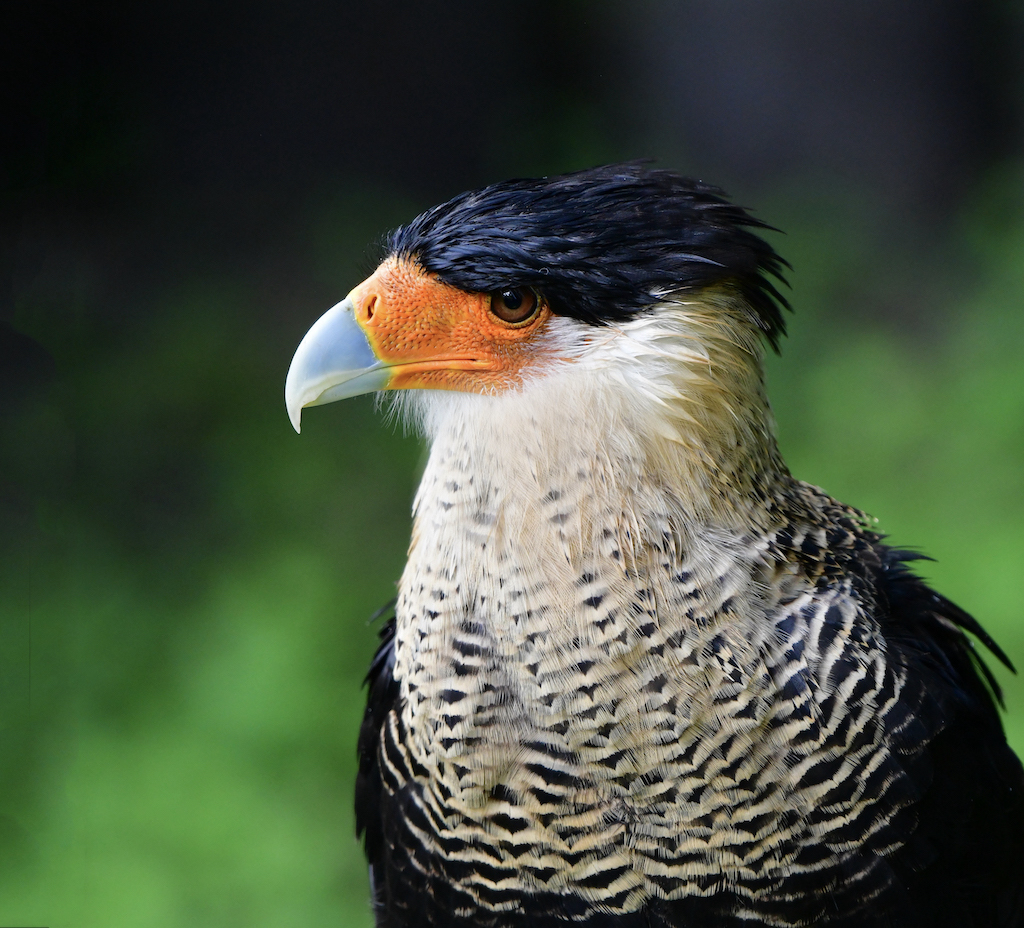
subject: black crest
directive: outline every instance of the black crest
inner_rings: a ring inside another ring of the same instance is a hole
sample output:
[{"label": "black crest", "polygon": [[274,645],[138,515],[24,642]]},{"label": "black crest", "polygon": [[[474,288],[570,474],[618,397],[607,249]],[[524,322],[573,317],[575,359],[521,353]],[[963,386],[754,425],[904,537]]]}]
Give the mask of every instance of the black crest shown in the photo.
[{"label": "black crest", "polygon": [[770,278],[785,282],[780,273],[786,264],[764,240],[749,230],[771,228],[727,200],[719,189],[669,171],[648,169],[640,162],[594,168],[551,178],[510,180],[465,193],[431,209],[391,234],[386,245],[390,254],[413,259],[443,281],[464,290],[484,292],[526,286],[543,294],[554,312],[595,324],[628,319],[672,291],[694,291],[719,282],[731,282],[745,297],[756,323],[774,348],[785,327],[780,308],[788,306]]}]

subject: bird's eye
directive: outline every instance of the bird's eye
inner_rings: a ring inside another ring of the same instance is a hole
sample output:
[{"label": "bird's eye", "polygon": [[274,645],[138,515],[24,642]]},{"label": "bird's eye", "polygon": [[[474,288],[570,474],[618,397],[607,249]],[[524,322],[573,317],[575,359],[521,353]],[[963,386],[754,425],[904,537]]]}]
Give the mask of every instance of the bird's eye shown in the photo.
[{"label": "bird's eye", "polygon": [[523,324],[529,320],[537,313],[540,303],[536,293],[532,290],[524,288],[509,288],[498,291],[491,293],[490,311],[501,320],[506,323],[514,325]]}]

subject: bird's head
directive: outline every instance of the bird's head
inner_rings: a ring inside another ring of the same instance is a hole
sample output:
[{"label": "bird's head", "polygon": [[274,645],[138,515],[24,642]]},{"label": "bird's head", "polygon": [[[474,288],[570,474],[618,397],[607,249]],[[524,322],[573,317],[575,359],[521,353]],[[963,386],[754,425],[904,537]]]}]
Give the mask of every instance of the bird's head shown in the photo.
[{"label": "bird's head", "polygon": [[760,368],[763,340],[774,346],[784,329],[781,308],[786,304],[774,286],[784,263],[752,229],[765,227],[711,186],[668,172],[625,163],[549,178],[507,181],[463,194],[420,215],[387,238],[387,255],[374,273],[314,324],[297,349],[286,382],[286,404],[293,426],[299,430],[301,409],[368,392],[414,388],[500,396],[543,384],[554,372],[573,367],[597,383],[603,370],[625,389],[647,394],[660,404],[680,400],[679,417],[692,421],[708,418],[712,395],[726,406],[711,417],[731,417],[746,401],[743,392],[761,395]]}]

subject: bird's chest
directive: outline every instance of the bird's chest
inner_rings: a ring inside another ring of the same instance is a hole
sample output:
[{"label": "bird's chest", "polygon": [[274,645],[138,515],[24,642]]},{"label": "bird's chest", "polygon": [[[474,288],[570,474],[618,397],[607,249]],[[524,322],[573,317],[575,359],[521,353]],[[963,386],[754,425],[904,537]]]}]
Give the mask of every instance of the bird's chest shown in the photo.
[{"label": "bird's chest", "polygon": [[644,537],[611,506],[584,505],[585,481],[548,487],[532,510],[511,516],[492,503],[495,493],[448,472],[438,491],[420,502],[417,530],[399,596],[395,674],[402,698],[393,736],[401,768],[416,772],[418,795],[441,845],[454,838],[462,849],[489,847],[509,869],[502,880],[528,891],[571,889],[600,871],[629,908],[651,893],[648,863],[679,858],[688,835],[681,821],[729,817],[739,795],[734,788],[773,760],[749,749],[768,709],[771,680],[760,643],[749,636],[749,611],[763,608],[759,584],[751,583],[750,561],[719,550],[700,561],[683,556],[670,531],[648,517]]},{"label": "bird's chest", "polygon": [[401,590],[396,660],[410,742],[437,777],[449,780],[458,802],[470,808],[486,805],[498,785],[529,796],[533,786],[576,796],[584,782],[602,788],[664,765],[664,744],[674,745],[710,711],[710,702],[727,691],[752,700],[764,683],[759,678],[760,656],[728,613],[735,600],[728,569],[706,587],[698,585],[687,566],[669,558],[638,571],[623,571],[613,533],[605,544],[565,577],[565,560],[553,574],[543,569],[550,552],[508,551],[455,572],[439,563],[412,561]]},{"label": "bird's chest", "polygon": [[751,607],[749,570],[735,558],[720,554],[698,565],[684,555],[667,527],[668,517],[646,517],[643,530],[623,518],[622,501],[600,496],[594,489],[594,465],[582,454],[574,471],[544,474],[525,505],[509,506],[507,487],[463,472],[451,463],[425,475],[412,548],[400,589],[395,674],[401,685],[410,742],[467,808],[486,805],[497,786],[529,795],[530,789],[593,786],[653,770],[663,763],[661,743],[675,742],[724,685],[756,691],[757,645],[747,640],[741,613]]}]

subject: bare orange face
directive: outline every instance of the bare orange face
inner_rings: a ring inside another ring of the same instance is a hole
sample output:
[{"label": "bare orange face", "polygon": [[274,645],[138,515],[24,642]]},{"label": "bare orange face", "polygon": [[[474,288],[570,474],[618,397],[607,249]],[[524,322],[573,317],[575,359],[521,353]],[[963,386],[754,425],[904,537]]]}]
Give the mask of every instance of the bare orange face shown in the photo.
[{"label": "bare orange face", "polygon": [[522,383],[527,370],[552,352],[551,340],[543,337],[552,315],[546,300],[533,290],[512,288],[492,293],[467,292],[442,282],[410,260],[392,257],[384,261],[376,272],[317,320],[297,347],[285,382],[285,402],[294,428],[300,429],[301,409],[380,390],[419,388],[488,393],[516,387]]},{"label": "bare orange face", "polygon": [[545,300],[530,290],[509,290],[491,294],[466,292],[438,280],[408,260],[389,258],[367,279],[350,293],[356,320],[376,356],[392,373],[386,389],[429,388],[485,393],[519,384],[524,370],[545,351],[541,341],[535,337],[552,316]]}]

